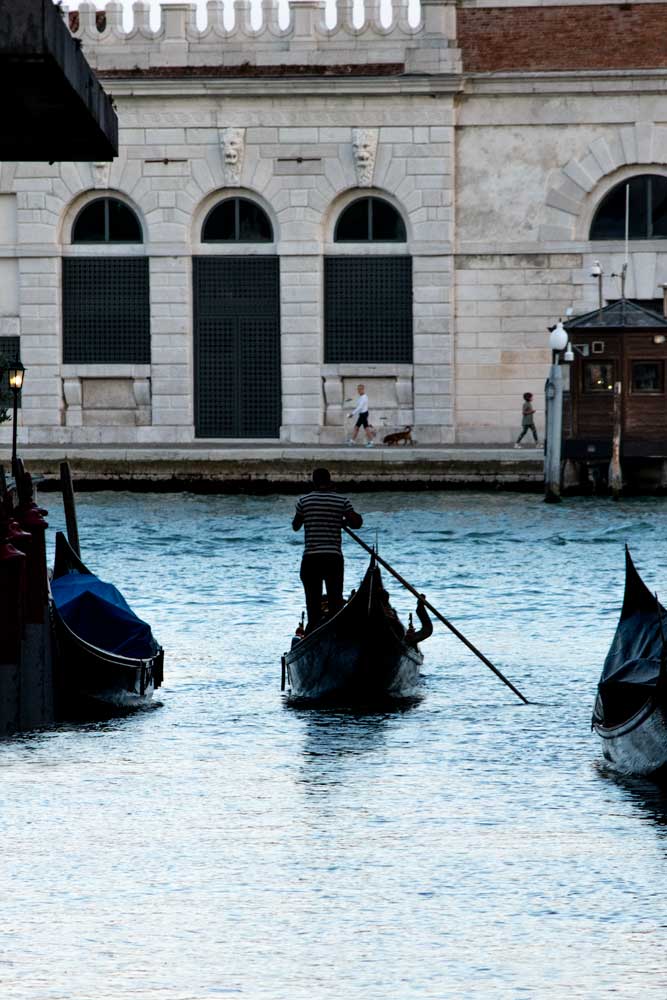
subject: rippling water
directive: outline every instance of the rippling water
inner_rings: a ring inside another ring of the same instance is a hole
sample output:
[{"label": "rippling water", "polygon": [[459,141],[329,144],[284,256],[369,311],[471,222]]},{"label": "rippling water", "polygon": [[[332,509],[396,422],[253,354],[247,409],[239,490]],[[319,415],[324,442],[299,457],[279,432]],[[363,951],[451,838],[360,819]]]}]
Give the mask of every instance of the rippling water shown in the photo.
[{"label": "rippling water", "polygon": [[[93,570],[116,583],[164,644],[166,680],[158,708],[106,724],[68,726],[2,743],[0,997],[34,1000],[195,1000],[234,996],[260,1000],[411,1000],[415,998],[665,997],[667,799],[645,782],[620,782],[605,772],[589,726],[594,687],[619,614],[623,582],[623,543],[627,540],[649,586],[667,591],[667,505],[661,500],[574,500],[549,508],[536,496],[440,493],[357,495],[370,541],[378,530],[380,552],[430,597],[534,702],[526,707],[442,627],[425,645],[424,700],[405,712],[360,715],[286,708],[279,693],[280,661],[303,605],[298,576],[301,540],[288,526],[295,499],[98,493],[78,497],[83,556]],[[348,541],[346,582],[355,586],[365,567],[365,555]],[[391,582],[393,600],[403,617],[415,602]],[[63,526],[59,496],[47,496],[51,527]]]}]

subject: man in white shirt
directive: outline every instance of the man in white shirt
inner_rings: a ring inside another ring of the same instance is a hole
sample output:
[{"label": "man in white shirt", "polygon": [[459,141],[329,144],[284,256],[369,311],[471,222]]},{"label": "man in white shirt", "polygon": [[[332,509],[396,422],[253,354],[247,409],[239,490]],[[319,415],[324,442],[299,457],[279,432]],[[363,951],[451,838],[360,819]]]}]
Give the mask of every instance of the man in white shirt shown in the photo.
[{"label": "man in white shirt", "polygon": [[359,396],[356,406],[349,418],[357,417],[351,438],[348,442],[349,446],[355,443],[360,427],[364,428],[367,440],[366,447],[372,447],[374,433],[369,424],[369,403],[364,384],[359,384],[357,388]]}]

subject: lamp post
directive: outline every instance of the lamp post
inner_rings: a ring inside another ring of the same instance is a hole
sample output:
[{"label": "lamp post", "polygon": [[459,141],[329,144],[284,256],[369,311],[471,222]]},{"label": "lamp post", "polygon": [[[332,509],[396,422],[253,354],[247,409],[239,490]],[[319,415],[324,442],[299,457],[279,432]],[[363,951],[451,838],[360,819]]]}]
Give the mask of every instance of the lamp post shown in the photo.
[{"label": "lamp post", "polygon": [[549,345],[552,352],[552,362],[545,386],[546,408],[546,444],[544,470],[545,492],[545,502],[556,503],[561,501],[561,455],[563,392],[563,380],[559,360],[562,353],[566,352],[564,356],[566,360],[571,360],[573,356],[569,343],[568,335],[560,320],[550,331]]},{"label": "lamp post", "polygon": [[15,360],[8,368],[8,376],[9,386],[12,391],[13,397],[13,427],[12,450],[12,474],[15,480],[17,477],[17,427],[18,397],[23,385],[25,369],[20,360]]}]

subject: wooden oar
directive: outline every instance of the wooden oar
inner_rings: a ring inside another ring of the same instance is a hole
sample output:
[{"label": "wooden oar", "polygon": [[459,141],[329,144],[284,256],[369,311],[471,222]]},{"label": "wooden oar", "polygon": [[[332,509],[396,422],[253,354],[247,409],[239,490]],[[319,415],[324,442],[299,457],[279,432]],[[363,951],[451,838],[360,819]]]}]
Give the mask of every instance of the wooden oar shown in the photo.
[{"label": "wooden oar", "polygon": [[383,559],[353,531],[343,524],[344,531],[375,558],[377,562],[385,568],[410,592],[419,600],[459,639],[517,695],[524,704],[530,704],[528,700],[477,648],[446,618],[409,583],[389,564]]}]

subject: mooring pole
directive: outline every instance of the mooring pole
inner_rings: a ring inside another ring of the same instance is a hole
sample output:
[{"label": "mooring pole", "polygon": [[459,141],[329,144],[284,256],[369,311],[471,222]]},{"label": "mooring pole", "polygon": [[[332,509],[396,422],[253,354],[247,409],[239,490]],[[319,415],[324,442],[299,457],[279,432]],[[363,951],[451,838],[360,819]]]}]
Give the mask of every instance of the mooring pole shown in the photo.
[{"label": "mooring pole", "polygon": [[556,355],[552,363],[545,388],[547,411],[546,445],[544,466],[545,502],[550,503],[557,503],[561,501],[561,451],[562,431],[563,385],[561,368]]},{"label": "mooring pole", "polygon": [[60,464],[60,475],[64,509],[65,513],[67,537],[70,545],[80,558],[80,546],[74,494],[72,478],[69,463],[66,461]]},{"label": "mooring pole", "polygon": [[617,381],[614,385],[613,402],[613,422],[612,453],[608,475],[609,486],[614,500],[620,499],[623,487],[623,482],[620,455],[622,412],[622,383]]}]

